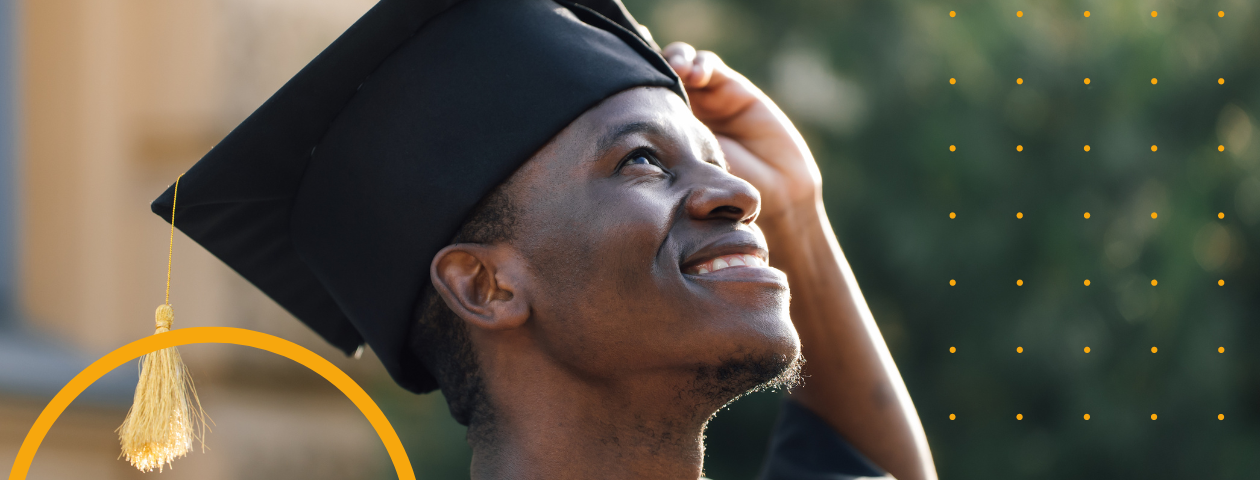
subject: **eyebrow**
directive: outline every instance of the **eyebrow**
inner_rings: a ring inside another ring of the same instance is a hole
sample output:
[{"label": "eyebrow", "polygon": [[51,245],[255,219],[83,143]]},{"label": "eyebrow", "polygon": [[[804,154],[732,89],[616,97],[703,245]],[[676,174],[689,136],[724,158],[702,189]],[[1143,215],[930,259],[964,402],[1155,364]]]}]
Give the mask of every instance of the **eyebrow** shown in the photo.
[{"label": "eyebrow", "polygon": [[636,121],[619,125],[611,131],[601,136],[597,142],[597,155],[602,156],[606,152],[614,147],[619,140],[627,136],[640,133],[662,136],[667,135],[668,131],[664,126],[657,122],[649,121]]},{"label": "eyebrow", "polygon": [[[669,130],[659,122],[649,121],[636,121],[619,125],[614,129],[600,137],[597,143],[597,158],[603,156],[609,150],[613,148],[620,139],[634,134],[643,133],[651,135],[668,136]],[[716,141],[706,139],[701,142],[701,160],[713,164],[729,172],[729,167]]]}]

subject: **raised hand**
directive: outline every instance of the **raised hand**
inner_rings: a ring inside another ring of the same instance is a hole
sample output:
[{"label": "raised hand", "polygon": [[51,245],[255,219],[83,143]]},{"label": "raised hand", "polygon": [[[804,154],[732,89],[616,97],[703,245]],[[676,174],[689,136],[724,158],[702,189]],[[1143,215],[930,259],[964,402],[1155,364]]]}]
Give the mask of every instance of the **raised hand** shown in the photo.
[{"label": "raised hand", "polygon": [[799,209],[815,209],[820,200],[821,178],[818,168],[802,137],[791,122],[772,100],[746,78],[726,65],[716,54],[710,51],[698,51],[689,44],[674,41],[663,50],[663,54],[683,82],[689,96],[694,114],[716,135],[733,174],[753,184],[761,192],[762,208],[758,223],[764,227],[773,226]]}]

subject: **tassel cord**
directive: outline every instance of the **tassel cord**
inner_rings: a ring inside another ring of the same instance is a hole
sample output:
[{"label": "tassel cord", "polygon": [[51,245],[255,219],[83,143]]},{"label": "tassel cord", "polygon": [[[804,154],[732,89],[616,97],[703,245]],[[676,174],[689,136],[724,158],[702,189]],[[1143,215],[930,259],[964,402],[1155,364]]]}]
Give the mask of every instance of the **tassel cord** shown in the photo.
[{"label": "tassel cord", "polygon": [[[141,362],[139,378],[132,406],[118,430],[123,457],[144,473],[155,469],[160,472],[175,459],[184,456],[191,450],[194,441],[200,442],[205,451],[204,436],[209,419],[202,408],[191,377],[177,349],[173,347],[146,354]],[[155,335],[169,331],[173,323],[173,309],[169,303],[173,250],[174,222],[178,189],[181,176],[175,182],[172,204],[165,299],[155,312]]]}]

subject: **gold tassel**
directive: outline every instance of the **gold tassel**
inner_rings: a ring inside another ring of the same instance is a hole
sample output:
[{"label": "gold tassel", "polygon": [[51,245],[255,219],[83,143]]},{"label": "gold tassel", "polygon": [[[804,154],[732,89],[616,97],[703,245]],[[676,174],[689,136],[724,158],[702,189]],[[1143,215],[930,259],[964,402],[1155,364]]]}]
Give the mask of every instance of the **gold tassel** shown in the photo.
[{"label": "gold tassel", "polygon": [[[204,434],[208,418],[203,411],[190,375],[175,347],[160,350],[144,356],[133,403],[122,425],[117,429],[124,457],[134,466],[145,473],[157,468],[160,472],[175,459],[185,456],[192,448],[194,440],[201,442],[204,451]],[[169,303],[171,260],[173,252],[173,224],[179,179],[177,179],[173,196],[170,249],[168,255],[166,302],[158,307],[155,314],[156,335],[170,330],[173,322],[173,310]]]}]

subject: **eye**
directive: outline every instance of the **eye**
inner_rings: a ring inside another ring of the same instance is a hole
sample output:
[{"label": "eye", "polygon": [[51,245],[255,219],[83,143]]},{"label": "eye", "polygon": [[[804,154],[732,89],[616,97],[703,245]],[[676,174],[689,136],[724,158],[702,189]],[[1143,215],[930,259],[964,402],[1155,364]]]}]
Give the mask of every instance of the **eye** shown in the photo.
[{"label": "eye", "polygon": [[624,165],[653,165],[652,161],[646,155],[640,154],[636,154],[627,159]]},{"label": "eye", "polygon": [[659,161],[649,152],[640,150],[632,153],[623,159],[621,163],[618,167],[619,171],[626,168],[632,168],[639,172],[643,172],[642,168],[647,167],[653,170],[663,173],[665,170]]}]

